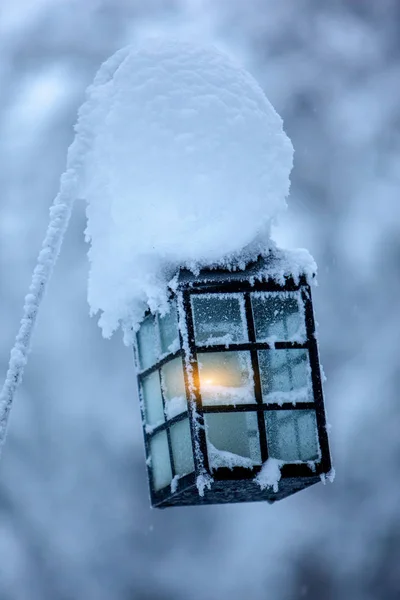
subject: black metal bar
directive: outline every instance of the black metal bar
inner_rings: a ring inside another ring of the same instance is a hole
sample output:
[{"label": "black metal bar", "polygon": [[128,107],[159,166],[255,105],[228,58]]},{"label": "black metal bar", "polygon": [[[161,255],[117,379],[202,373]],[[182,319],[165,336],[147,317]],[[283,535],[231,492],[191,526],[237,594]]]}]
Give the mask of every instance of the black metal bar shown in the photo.
[{"label": "black metal bar", "polygon": [[[196,472],[199,476],[203,467],[209,474],[209,465],[205,429],[204,419],[200,389],[198,366],[195,339],[194,326],[190,298],[190,292],[186,290],[182,295],[183,307],[185,318],[185,322],[187,333],[187,342],[189,350],[189,356],[185,356],[190,365],[193,384],[192,390],[190,390],[186,368],[184,368],[185,378],[185,385],[188,397],[190,399],[193,393],[195,403],[190,402],[189,410],[191,415],[190,422],[192,441]],[[199,459],[197,449],[197,444],[202,457],[202,465],[199,464]]]},{"label": "black metal bar", "polygon": [[259,405],[255,403],[248,404],[236,405],[203,405],[203,414],[211,413],[209,414],[222,413],[248,412],[253,412],[259,410]]},{"label": "black metal bar", "polygon": [[217,352],[263,350],[270,350],[275,349],[279,350],[288,349],[308,349],[308,342],[302,343],[286,341],[277,342],[273,345],[266,343],[253,341],[255,342],[237,343],[202,346],[197,346],[196,349],[197,353]]},{"label": "black metal bar", "polygon": [[[165,424],[167,425],[165,429],[166,430],[169,453],[171,468],[172,475],[172,479],[176,476],[175,464],[173,454],[171,438],[170,431],[170,420]],[[161,393],[163,408],[164,418],[166,418],[166,413],[165,409],[166,407],[165,403],[165,399],[162,381],[161,368],[159,371],[159,382]]]},{"label": "black metal bar", "polygon": [[254,412],[254,411],[262,413],[267,411],[290,410],[315,410],[316,406],[314,402],[299,402],[295,404],[289,403],[284,403],[280,404],[276,403],[251,404],[233,405],[203,405],[202,410],[204,414],[209,413],[218,413],[241,412]]},{"label": "black metal bar", "polygon": [[284,464],[281,468],[281,478],[302,477],[307,476],[311,477],[313,476],[322,474],[324,472],[322,466],[320,462],[315,462],[312,467],[309,462],[301,462],[297,463],[288,463]]},{"label": "black metal bar", "polygon": [[[179,495],[185,488],[194,486],[195,482],[195,476],[194,472],[190,473],[190,474],[180,477],[178,483],[178,488],[176,492],[172,494],[170,484],[159,490],[158,491],[154,491],[152,499],[152,505],[156,507],[163,507],[159,506],[170,498],[174,497],[179,498]],[[197,495],[197,489],[193,492]],[[178,498],[177,504],[178,505],[180,504]]]},{"label": "black metal bar", "polygon": [[[182,292],[177,297],[178,308],[179,331],[180,346],[183,350],[182,359],[183,371],[185,390],[188,406],[188,415],[192,450],[194,461],[195,474],[198,475],[199,469],[197,451],[197,447],[196,426],[195,422],[196,414],[196,407],[191,397],[191,392],[189,380],[189,376],[187,370],[187,364],[190,364],[191,357],[187,353],[186,349],[189,345],[188,319],[186,309],[187,302]],[[179,308],[180,303],[182,306],[182,311]],[[185,338],[183,337],[183,333],[185,334]]]},{"label": "black metal bar", "polygon": [[156,363],[150,367],[144,370],[139,372],[137,376],[140,381],[145,377],[151,374],[159,369],[167,363],[177,357],[182,355],[182,350],[180,349],[165,356]]},{"label": "black metal bar", "polygon": [[[224,467],[213,470],[213,478],[217,481],[240,480],[253,479],[260,471],[263,465],[256,465],[252,468],[234,467],[231,469]],[[323,472],[320,462],[311,467],[307,462],[299,463],[286,463],[281,468],[281,476],[283,479],[297,477],[314,477],[319,475]]]},{"label": "black metal bar", "polygon": [[302,288],[302,297],[305,309],[306,330],[309,343],[309,355],[311,370],[312,384],[315,403],[316,417],[319,441],[321,452],[321,463],[323,468],[323,472],[328,473],[331,469],[331,461],[327,431],[325,411],[324,407],[318,347],[315,332],[315,323],[311,297],[311,290],[308,284]]},{"label": "black metal bar", "polygon": [[[256,338],[255,326],[253,316],[250,294],[251,293],[247,292],[244,294],[245,312],[247,324],[248,335],[251,346],[250,351],[254,382],[254,392],[257,405],[262,406],[263,402],[259,363],[257,350],[255,346]],[[257,412],[257,417],[261,457],[262,462],[265,462],[268,458],[268,447],[267,442],[265,420],[263,415],[261,412]]]},{"label": "black metal bar", "polygon": [[171,419],[160,424],[153,428],[152,428],[150,432],[145,431],[145,436],[150,438],[157,434],[157,433],[161,432],[165,430],[169,427],[177,423],[186,418],[188,418],[188,412],[187,410],[177,415]]},{"label": "black metal bar", "polygon": [[[151,459],[150,442],[145,429],[146,425],[145,420],[144,399],[142,396],[141,386],[137,376],[136,379],[139,402],[139,408],[141,417],[144,442],[145,450],[146,466],[147,476],[150,494],[151,502],[153,506],[155,499],[155,492],[153,484],[152,468],[149,463],[149,459]],[[134,351],[134,359],[135,357],[135,349]]]},{"label": "black metal bar", "polygon": [[299,290],[301,286],[301,282],[296,282],[291,278],[287,278],[285,284],[282,285],[271,279],[260,281],[256,280],[251,282],[247,279],[240,280],[236,279],[223,282],[218,282],[214,280],[193,281],[181,284],[182,289],[189,289],[191,294],[212,293],[250,292],[257,291],[295,291]]}]

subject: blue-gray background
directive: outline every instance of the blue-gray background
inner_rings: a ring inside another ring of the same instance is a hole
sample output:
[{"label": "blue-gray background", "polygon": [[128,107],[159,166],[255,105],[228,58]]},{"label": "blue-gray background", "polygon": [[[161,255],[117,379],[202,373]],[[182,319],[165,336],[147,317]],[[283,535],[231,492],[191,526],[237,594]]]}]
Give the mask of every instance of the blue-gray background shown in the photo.
[{"label": "blue-gray background", "polygon": [[282,244],[309,247],[319,264],[319,287],[314,291],[322,359],[327,376],[326,395],[337,478],[333,485],[318,485],[276,505],[252,504],[154,511],[149,507],[132,358],[119,335],[104,341],[94,319],[89,319],[86,298],[87,260],[83,232],[85,226],[84,203],[76,205],[66,240],[37,323],[33,351],[13,409],[7,442],[0,467],[0,600],[134,600],[268,599],[275,600],[393,600],[400,597],[400,353],[400,176],[400,6],[397,0],[14,0],[0,0],[0,362],[3,375],[20,318],[23,299],[46,226],[49,207],[57,191],[79,104],[100,63],[124,44],[157,32],[215,42],[237,56],[258,79],[283,119],[296,150],[289,213],[275,235]]}]

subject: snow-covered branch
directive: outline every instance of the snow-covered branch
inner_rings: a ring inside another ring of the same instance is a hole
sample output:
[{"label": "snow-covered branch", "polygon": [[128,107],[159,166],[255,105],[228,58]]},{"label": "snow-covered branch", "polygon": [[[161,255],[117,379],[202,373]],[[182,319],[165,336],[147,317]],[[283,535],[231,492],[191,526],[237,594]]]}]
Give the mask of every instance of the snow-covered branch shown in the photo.
[{"label": "snow-covered branch", "polygon": [[47,230],[32,278],[28,294],[26,295],[20,327],[10,357],[9,365],[4,385],[0,394],[0,447],[4,443],[9,415],[14,395],[22,377],[38,312],[46,287],[59,254],[65,232],[68,226],[74,200],[76,196],[76,175],[73,170],[69,168],[62,177],[60,191],[50,209],[50,218]]},{"label": "snow-covered branch", "polygon": [[98,106],[97,93],[110,80],[126,54],[126,50],[122,49],[100,67],[93,84],[88,88],[86,101],[79,110],[75,138],[68,151],[67,162],[67,168],[60,180],[60,189],[50,209],[49,223],[33,274],[28,293],[25,298],[22,317],[19,330],[13,347],[10,354],[10,359],[5,381],[0,394],[0,452],[5,440],[9,416],[15,392],[21,382],[39,309],[48,283],[60,252],[63,240],[71,215],[74,201],[79,196],[78,187],[81,172],[85,157],[92,144],[94,133],[91,125]]}]

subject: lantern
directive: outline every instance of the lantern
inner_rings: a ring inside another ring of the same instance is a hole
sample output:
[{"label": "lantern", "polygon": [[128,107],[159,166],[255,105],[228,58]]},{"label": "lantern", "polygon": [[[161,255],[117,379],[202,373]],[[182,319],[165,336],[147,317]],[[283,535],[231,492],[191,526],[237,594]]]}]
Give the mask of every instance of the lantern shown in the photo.
[{"label": "lantern", "polygon": [[272,503],[321,480],[331,469],[318,354],[309,279],[304,272],[282,274],[282,258],[271,253],[269,257],[259,259],[242,270],[204,269],[196,276],[188,270],[181,269],[172,288],[168,314],[146,314],[136,337],[135,351],[150,491],[152,505],[158,507],[266,500]]}]

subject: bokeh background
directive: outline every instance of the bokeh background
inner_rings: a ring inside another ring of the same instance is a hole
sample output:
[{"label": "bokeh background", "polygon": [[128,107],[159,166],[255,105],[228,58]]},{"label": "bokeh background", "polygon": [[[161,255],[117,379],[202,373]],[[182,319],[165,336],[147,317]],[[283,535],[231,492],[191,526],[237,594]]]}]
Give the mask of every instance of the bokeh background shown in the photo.
[{"label": "bokeh background", "polygon": [[94,319],[89,318],[86,300],[87,260],[84,239],[85,203],[77,202],[63,249],[39,317],[30,360],[12,412],[8,437],[0,465],[0,600],[243,600],[394,600],[400,598],[400,172],[400,3],[396,0],[84,0],[0,0],[0,364],[3,375],[18,326],[24,297],[47,224],[48,209],[57,191],[79,104],[100,63],[122,46],[156,33],[215,43],[232,54],[257,77],[281,116],[296,149],[289,211],[274,234],[279,243],[292,247],[308,247],[319,264],[319,286],[314,292],[322,360],[328,380],[325,387],[333,456],[337,472],[335,483],[315,486],[275,505],[255,504],[159,510],[150,510],[131,350],[123,346],[120,334],[104,341]]}]

